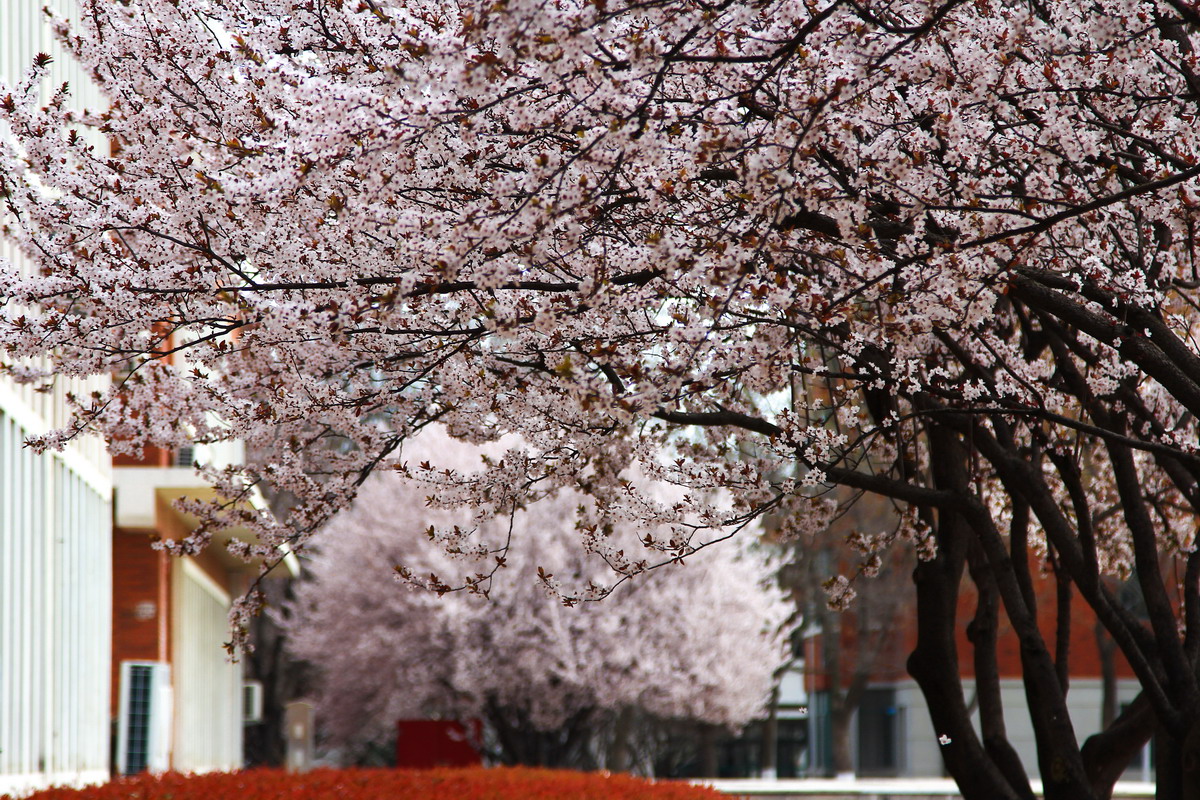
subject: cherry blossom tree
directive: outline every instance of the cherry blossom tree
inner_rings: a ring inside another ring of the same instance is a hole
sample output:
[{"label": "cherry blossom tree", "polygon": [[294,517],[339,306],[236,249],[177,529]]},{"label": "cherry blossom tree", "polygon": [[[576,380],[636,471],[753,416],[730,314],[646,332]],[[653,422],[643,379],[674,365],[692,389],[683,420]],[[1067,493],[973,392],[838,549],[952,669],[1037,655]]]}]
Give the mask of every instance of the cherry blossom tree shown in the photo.
[{"label": "cherry blossom tree", "polygon": [[856,581],[854,601],[844,610],[830,610],[822,584],[832,576],[862,561],[861,540],[896,527],[895,513],[889,502],[877,496],[855,497],[845,491],[840,512],[827,531],[815,540],[791,542],[787,565],[782,569],[783,583],[793,591],[802,619],[804,669],[827,699],[829,734],[828,766],[835,775],[855,773],[854,724],[859,721],[858,712],[871,686],[902,678],[911,618],[915,608],[910,578],[915,561],[911,548],[897,546],[881,553],[878,571],[870,580]]},{"label": "cherry blossom tree", "polygon": [[[83,430],[99,430],[122,447],[242,438],[267,459],[210,475],[228,500],[182,549],[201,547],[211,526],[236,521],[257,530],[261,555],[302,541],[395,455],[404,439],[435,421],[472,443],[518,433],[522,441],[487,471],[438,487],[442,499],[474,506],[478,524],[437,534],[447,548],[470,551],[487,521],[565,491],[589,499],[580,541],[622,577],[687,554],[770,512],[801,538],[823,526],[822,488],[837,484],[904,504],[904,525],[862,544],[862,567],[829,583],[834,603],[846,602],[892,540],[911,539],[929,556],[916,569],[919,639],[907,665],[927,696],[948,769],[968,798],[1031,798],[1026,769],[1008,744],[995,673],[995,621],[1001,607],[1018,635],[1046,798],[1106,797],[1126,758],[1156,729],[1160,797],[1195,797],[1200,781],[1200,559],[1193,522],[1199,505],[1196,211],[1200,198],[1196,5],[1188,0],[781,1],[461,0],[82,0],[78,25],[54,22],[63,42],[111,99],[106,109],[72,109],[68,91],[42,90],[43,58],[20,84],[0,90],[0,183],[7,233],[35,260],[35,273],[0,277],[8,371],[26,381],[123,370],[110,393],[79,398],[73,424],[32,444],[52,447]],[[1069,614],[1049,642],[1039,628],[1032,579],[1043,562],[1088,603],[1136,673],[1144,694],[1104,732],[1080,744],[1067,709]],[[260,483],[304,499],[286,530],[237,502]],[[965,580],[979,591],[971,654],[956,652],[954,599]],[[971,728],[957,664],[974,661],[983,731]],[[1126,611],[1109,588],[1112,576],[1136,579],[1148,622]],[[603,595],[607,587],[555,578],[547,582],[569,602]],[[670,503],[629,478],[635,474],[684,488]],[[637,529],[645,549],[620,547],[610,532]],[[488,591],[487,572],[445,580]]]},{"label": "cherry blossom tree", "polygon": [[[482,525],[478,536],[508,563],[490,587],[489,601],[466,592],[432,593],[398,585],[392,568],[437,575],[455,568],[468,554],[449,555],[429,537],[428,529],[471,525],[469,511],[426,506],[427,484],[417,479],[391,475],[368,480],[353,507],[334,518],[289,611],[289,648],[321,671],[319,716],[332,741],[358,743],[385,735],[397,719],[438,715],[486,720],[506,762],[556,765],[628,767],[636,731],[630,723],[638,716],[739,728],[763,712],[775,670],[783,660],[792,608],[775,582],[769,549],[752,550],[748,538],[713,548],[663,572],[642,576],[607,601],[572,610],[549,598],[537,575],[602,580],[609,567],[583,549],[573,526],[584,496],[568,491]],[[430,429],[404,446],[405,459],[437,458],[444,469],[473,472],[486,452]],[[497,555],[478,555],[495,566]]]}]

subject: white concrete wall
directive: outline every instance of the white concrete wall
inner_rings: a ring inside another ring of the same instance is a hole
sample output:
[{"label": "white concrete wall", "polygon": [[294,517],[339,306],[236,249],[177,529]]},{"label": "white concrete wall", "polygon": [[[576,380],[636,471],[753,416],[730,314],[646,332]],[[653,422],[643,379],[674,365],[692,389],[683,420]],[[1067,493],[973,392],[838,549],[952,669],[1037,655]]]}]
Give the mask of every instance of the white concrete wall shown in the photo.
[{"label": "white concrete wall", "polygon": [[[42,393],[0,379],[0,792],[24,793],[51,784],[78,784],[105,780],[109,772],[109,678],[111,623],[111,483],[109,462],[104,443],[90,436],[71,443],[64,452],[38,457],[23,445],[26,438],[63,425],[68,416],[67,391],[85,394],[104,385],[104,381],[59,381],[52,392]],[[39,51],[55,55],[52,84],[69,81],[78,93],[75,105],[96,107],[100,99],[79,69],[63,56],[41,21],[43,4],[69,10],[72,0],[1,0],[0,5],[0,79],[16,82]],[[0,241],[0,256],[24,270],[30,269],[9,244]]]},{"label": "white concrete wall", "polygon": [[[939,732],[934,730],[925,702],[914,681],[896,684],[898,706],[904,709],[907,726],[905,761],[900,775],[925,777],[942,776],[944,771],[938,740]],[[1016,750],[1032,779],[1039,776],[1035,739],[1022,684],[1018,679],[1001,681],[1001,692],[1009,741]],[[1086,738],[1100,729],[1103,692],[1100,679],[1073,679],[1068,694],[1068,706],[1078,739],[1082,743]],[[1135,681],[1125,680],[1119,683],[1118,704],[1131,702],[1137,694],[1138,687]],[[1136,764],[1126,774],[1127,780],[1149,780],[1149,774],[1143,772],[1141,764]],[[964,692],[968,703],[972,698],[975,684],[967,679],[964,683]],[[973,718],[977,732],[979,728],[978,711]]]},{"label": "white concrete wall", "polygon": [[242,766],[241,664],[228,661],[222,644],[229,640],[228,619],[230,596],[189,559],[174,560],[172,571],[172,657],[175,707],[172,769],[183,771],[234,770]]},{"label": "white concrete wall", "polygon": [[[72,93],[68,106],[78,109],[104,107],[106,102],[83,71],[64,53],[43,22],[42,8],[46,5],[67,16],[74,12],[74,0],[0,0],[0,79],[7,83],[16,83],[30,67],[36,54],[42,52],[50,54],[54,60],[43,90],[45,97],[64,82],[69,83]],[[85,398],[93,391],[107,387],[108,378],[98,378],[85,381],[58,379],[53,392],[41,392],[28,385],[19,386],[0,378],[0,406],[34,434],[62,426],[69,417],[68,392]],[[67,446],[66,453],[72,458],[71,469],[83,472],[92,483],[101,486],[106,483],[111,461],[104,442],[97,437],[79,437]],[[0,238],[0,258],[13,264],[22,271],[29,272],[30,265],[9,242]],[[89,131],[81,131],[103,154],[108,145],[103,135]],[[0,309],[0,313],[29,313],[23,309]],[[0,125],[0,137],[8,134]],[[0,219],[4,212],[0,207]]]},{"label": "white concrete wall", "polygon": [[35,455],[22,444],[30,432],[0,407],[0,793],[25,790],[55,783],[77,783],[106,779],[108,772],[109,728],[109,679],[111,620],[111,511],[107,493],[70,468],[71,459]]}]

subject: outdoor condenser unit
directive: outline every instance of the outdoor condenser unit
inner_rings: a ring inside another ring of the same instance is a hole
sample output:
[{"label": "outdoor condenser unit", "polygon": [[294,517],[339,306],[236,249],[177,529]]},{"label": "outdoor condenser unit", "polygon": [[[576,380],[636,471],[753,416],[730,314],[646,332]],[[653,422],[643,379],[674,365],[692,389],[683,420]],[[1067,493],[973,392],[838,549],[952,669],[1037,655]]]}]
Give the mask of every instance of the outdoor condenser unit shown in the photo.
[{"label": "outdoor condenser unit", "polygon": [[143,771],[162,772],[169,769],[173,702],[169,664],[157,662],[122,661],[120,672],[120,702],[117,737],[117,772],[123,775],[137,774]]}]

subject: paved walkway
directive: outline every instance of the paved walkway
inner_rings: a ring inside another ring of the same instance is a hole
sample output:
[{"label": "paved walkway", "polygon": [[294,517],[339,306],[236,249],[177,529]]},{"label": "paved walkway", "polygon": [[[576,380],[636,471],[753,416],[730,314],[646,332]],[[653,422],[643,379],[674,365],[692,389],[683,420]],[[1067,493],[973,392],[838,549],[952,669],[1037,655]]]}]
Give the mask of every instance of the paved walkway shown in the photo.
[{"label": "paved walkway", "polygon": [[[725,794],[757,800],[953,800],[961,797],[954,783],[946,779],[918,778],[862,779],[715,779],[699,780],[695,783],[711,786]],[[1146,782],[1118,782],[1114,791],[1113,800],[1133,800],[1137,798],[1153,798],[1155,789],[1154,784]],[[1041,785],[1035,780],[1033,788],[1040,795]]]}]

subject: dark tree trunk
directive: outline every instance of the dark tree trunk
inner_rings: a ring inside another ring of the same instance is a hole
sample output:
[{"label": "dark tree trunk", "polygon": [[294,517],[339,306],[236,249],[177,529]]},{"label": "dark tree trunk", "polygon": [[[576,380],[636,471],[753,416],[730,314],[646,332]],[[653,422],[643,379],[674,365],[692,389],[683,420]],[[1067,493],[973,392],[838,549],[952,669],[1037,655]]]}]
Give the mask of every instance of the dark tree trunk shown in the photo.
[{"label": "dark tree trunk", "polygon": [[[966,563],[970,534],[963,518],[957,512],[941,509],[935,519],[931,511],[928,516],[938,545],[935,559],[919,562],[913,576],[917,591],[917,644],[908,661],[908,669],[921,688],[928,707],[947,770],[956,781],[966,800],[1021,800],[987,755],[972,726],[961,682],[955,632],[957,624],[957,600]],[[931,426],[930,433],[934,482],[940,489],[961,489],[967,485],[967,459],[956,438],[937,426]]]},{"label": "dark tree trunk", "polygon": [[[936,538],[937,554],[932,560],[920,562],[913,575],[917,590],[917,644],[908,661],[908,669],[922,690],[940,743],[946,768],[958,785],[965,800],[1024,800],[987,752],[973,728],[962,687],[955,634],[957,625],[957,600],[974,532],[958,511],[941,508],[936,515],[928,509],[926,515]],[[940,425],[930,425],[929,434],[933,480],[937,488],[961,493],[965,500],[970,493],[968,483],[969,470],[966,452],[955,435]]]},{"label": "dark tree trunk", "polygon": [[1155,764],[1156,770],[1156,800],[1200,800],[1200,720],[1194,717],[1183,740],[1172,737],[1165,728],[1159,727],[1156,732]]},{"label": "dark tree trunk", "polygon": [[504,708],[490,698],[485,705],[485,715],[499,745],[498,759],[504,764],[561,768],[592,769],[596,767],[586,745],[595,726],[593,709],[584,709],[571,716],[558,729],[546,731],[539,730],[529,723],[524,713],[510,708]]},{"label": "dark tree trunk", "polygon": [[1145,695],[1141,695],[1100,732],[1088,738],[1082,749],[1084,763],[1095,794],[1101,800],[1106,800],[1111,797],[1114,785],[1123,773],[1132,759],[1145,745],[1153,731],[1155,723],[1151,707]]},{"label": "dark tree trunk", "polygon": [[700,754],[700,777],[718,777],[719,769],[717,750],[717,729],[714,725],[702,723],[699,726]]},{"label": "dark tree trunk", "polygon": [[613,734],[611,743],[607,751],[606,768],[613,772],[629,772],[632,761],[632,738],[634,722],[634,712],[628,707],[623,707],[617,712],[613,725]]},{"label": "dark tree trunk", "polygon": [[778,721],[777,712],[777,707],[779,700],[779,687],[777,683],[772,691],[767,719],[763,722],[762,731],[760,757],[760,776],[766,778],[773,778],[777,776]]},{"label": "dark tree trunk", "polygon": [[949,545],[945,530],[948,526],[944,523],[938,525],[939,543],[946,543],[935,560],[919,563],[915,572],[918,602],[917,646],[908,659],[908,669],[922,690],[934,728],[942,745],[941,751],[947,770],[955,780],[965,800],[1022,800],[988,756],[973,729],[962,688],[954,639],[955,613],[961,565],[956,566],[957,557],[948,557]]},{"label": "dark tree trunk", "polygon": [[1155,763],[1156,791],[1156,800],[1181,800],[1184,796],[1184,787],[1182,783],[1182,749],[1165,728],[1161,726],[1156,729]]},{"label": "dark tree trunk", "polygon": [[[1001,697],[997,655],[998,617],[999,606],[995,581],[987,570],[982,554],[977,547],[973,547],[969,560],[970,572],[978,591],[978,603],[975,617],[968,626],[968,639],[973,645],[977,701],[980,714],[980,724],[984,749],[1004,776],[1015,793],[1026,800],[1034,800],[1034,794],[1026,772],[1017,753],[1008,741]],[[1015,509],[1014,514],[1014,525],[1023,525],[1022,509]]]},{"label": "dark tree trunk", "polygon": [[1200,800],[1200,719],[1193,718],[1193,722],[1187,736],[1182,743],[1181,752],[1181,781],[1184,788],[1182,800]]},{"label": "dark tree trunk", "polygon": [[851,730],[852,711],[845,708],[845,703],[839,702],[837,710],[831,709],[830,719],[831,727],[831,747],[832,767],[834,772],[839,775],[853,774],[854,770]]}]

